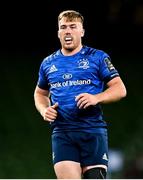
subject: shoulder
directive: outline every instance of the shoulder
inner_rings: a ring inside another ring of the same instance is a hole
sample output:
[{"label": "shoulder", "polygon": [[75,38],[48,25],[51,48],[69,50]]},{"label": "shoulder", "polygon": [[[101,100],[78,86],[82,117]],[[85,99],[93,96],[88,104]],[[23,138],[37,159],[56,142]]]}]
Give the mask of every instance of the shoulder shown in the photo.
[{"label": "shoulder", "polygon": [[49,69],[49,67],[54,60],[55,60],[56,56],[58,56],[58,51],[56,51],[51,54],[42,59],[40,66],[40,71],[45,71],[48,67]]},{"label": "shoulder", "polygon": [[98,56],[103,57],[110,56],[104,51],[99,49],[93,48],[95,47],[84,46],[85,55]]},{"label": "shoulder", "polygon": [[59,50],[56,51],[51,54],[47,56],[43,59],[42,63],[47,63],[52,61],[58,57],[59,55]]}]

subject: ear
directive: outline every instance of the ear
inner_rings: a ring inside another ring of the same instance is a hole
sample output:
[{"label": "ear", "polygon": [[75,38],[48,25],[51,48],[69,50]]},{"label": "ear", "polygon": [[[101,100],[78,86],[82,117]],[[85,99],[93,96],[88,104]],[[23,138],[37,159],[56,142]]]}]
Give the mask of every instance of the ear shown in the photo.
[{"label": "ear", "polygon": [[57,31],[57,35],[59,39],[59,31]]},{"label": "ear", "polygon": [[84,37],[85,31],[85,29],[83,29],[82,32],[81,37]]}]

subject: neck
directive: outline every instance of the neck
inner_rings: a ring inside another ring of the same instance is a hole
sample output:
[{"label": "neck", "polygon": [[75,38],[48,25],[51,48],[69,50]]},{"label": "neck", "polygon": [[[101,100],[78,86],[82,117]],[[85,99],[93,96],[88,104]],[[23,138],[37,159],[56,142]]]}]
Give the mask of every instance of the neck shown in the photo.
[{"label": "neck", "polygon": [[71,50],[68,50],[64,48],[61,49],[62,54],[66,56],[70,56],[75,54],[79,52],[82,48],[84,46],[81,45],[79,46],[75,49]]}]

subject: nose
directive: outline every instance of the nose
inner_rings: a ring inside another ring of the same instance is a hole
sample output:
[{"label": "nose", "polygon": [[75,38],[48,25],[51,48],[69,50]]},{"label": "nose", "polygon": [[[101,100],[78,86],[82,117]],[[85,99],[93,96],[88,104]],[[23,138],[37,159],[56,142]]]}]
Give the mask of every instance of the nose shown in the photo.
[{"label": "nose", "polygon": [[66,33],[70,33],[71,32],[71,28],[68,26],[67,25],[66,32]]}]

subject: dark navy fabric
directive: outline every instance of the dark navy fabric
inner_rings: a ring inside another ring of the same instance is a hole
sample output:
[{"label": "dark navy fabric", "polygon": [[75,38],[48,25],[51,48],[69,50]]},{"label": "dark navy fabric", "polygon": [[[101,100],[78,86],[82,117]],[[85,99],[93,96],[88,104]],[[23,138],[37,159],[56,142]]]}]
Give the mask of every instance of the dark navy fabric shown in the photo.
[{"label": "dark navy fabric", "polygon": [[95,133],[77,132],[62,132],[52,134],[52,144],[53,158],[53,162],[54,164],[61,161],[68,160],[78,162],[80,163],[82,167],[92,165],[104,165],[108,166],[108,144],[107,133],[101,134]]}]

